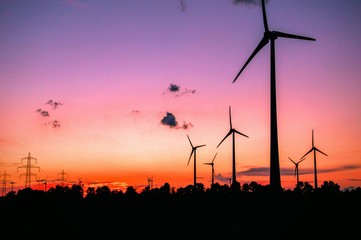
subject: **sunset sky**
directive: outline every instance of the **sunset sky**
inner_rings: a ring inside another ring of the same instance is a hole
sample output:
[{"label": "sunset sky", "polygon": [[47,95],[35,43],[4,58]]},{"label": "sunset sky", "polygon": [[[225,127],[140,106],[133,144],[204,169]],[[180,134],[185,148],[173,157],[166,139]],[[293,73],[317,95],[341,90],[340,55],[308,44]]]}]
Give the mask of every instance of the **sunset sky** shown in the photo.
[{"label": "sunset sky", "polygon": [[[236,161],[237,179],[241,184],[256,181],[261,184],[269,184],[270,120],[269,112],[270,52],[269,45],[263,48],[234,83],[233,79],[260,41],[264,32],[261,7],[258,1],[176,0],[104,0],[40,0],[34,1],[0,0],[0,177],[14,182],[14,188],[23,188],[25,179],[24,159],[29,153],[35,158],[32,171],[38,180],[47,179],[48,183],[57,183],[63,170],[68,183],[77,183],[79,179],[89,185],[107,185],[112,188],[130,186],[142,189],[147,185],[147,178],[153,177],[153,186],[158,187],[167,182],[177,188],[193,184],[193,157],[187,166],[192,148],[187,138],[187,133],[194,145],[207,145],[196,150],[197,181],[209,188],[211,179],[211,166],[203,164],[212,161],[214,156],[215,181],[227,185],[232,173],[232,141],[230,137],[217,147],[229,130],[229,107],[232,108],[232,126],[250,138],[236,135]],[[312,128],[316,147],[329,156],[317,154],[318,186],[331,179],[342,188],[361,186],[361,27],[361,0],[269,0],[266,5],[269,29],[315,38],[316,42],[282,38],[276,39],[276,60],[278,131],[282,188],[293,188],[296,182],[295,165],[288,159],[299,160],[312,146]],[[309,155],[299,166],[300,180],[307,181],[314,186],[313,156]],[[34,175],[31,182],[34,187],[39,185]]]}]

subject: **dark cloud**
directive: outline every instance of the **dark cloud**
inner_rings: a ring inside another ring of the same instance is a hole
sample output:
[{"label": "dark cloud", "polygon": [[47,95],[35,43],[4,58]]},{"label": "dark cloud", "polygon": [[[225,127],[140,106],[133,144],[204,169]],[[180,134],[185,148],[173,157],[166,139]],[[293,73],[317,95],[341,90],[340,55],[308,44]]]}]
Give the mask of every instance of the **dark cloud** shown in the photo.
[{"label": "dark cloud", "polygon": [[177,97],[182,96],[188,94],[195,94],[196,92],[196,90],[187,89],[187,88],[183,90],[180,89],[182,88],[178,85],[171,83],[168,87],[166,91],[170,92],[171,93],[175,93],[176,98]]},{"label": "dark cloud", "polygon": [[166,116],[165,116],[161,119],[161,123],[164,125],[168,126],[172,128],[177,126],[178,125],[178,121],[177,123],[175,116],[172,113],[168,112],[166,112]]},{"label": "dark cloud", "polygon": [[237,171],[237,175],[252,176],[268,176],[269,174],[269,168],[267,167],[256,167],[254,168],[250,168],[244,171],[238,172]]},{"label": "dark cloud", "polygon": [[50,116],[49,112],[41,109],[40,108],[35,111],[38,112],[43,116],[46,117]]},{"label": "dark cloud", "polygon": [[50,99],[46,104],[50,105],[50,107],[51,105],[54,110],[59,106],[63,104],[61,102],[57,102]]},{"label": "dark cloud", "polygon": [[179,126],[175,116],[172,113],[168,112],[167,111],[166,116],[165,116],[161,119],[161,123],[164,125],[169,126],[171,128],[178,129],[182,129],[186,130],[190,128],[191,127],[193,127],[192,123],[187,123],[184,121],[183,120],[183,124]]},{"label": "dark cloud", "polygon": [[[53,101],[52,98],[45,103],[45,105],[50,105],[53,111],[54,110],[58,108],[58,107],[62,105],[62,103],[57,101]],[[57,128],[61,126],[59,121],[55,120],[50,121],[46,122],[43,125],[47,126],[51,126],[53,128]],[[39,108],[35,111],[39,113],[40,113],[41,116],[45,117],[49,117],[50,115],[49,111]]]},{"label": "dark cloud", "polygon": [[181,87],[175,84],[173,84],[171,83],[168,88],[169,91],[172,92],[178,92],[180,88]]}]

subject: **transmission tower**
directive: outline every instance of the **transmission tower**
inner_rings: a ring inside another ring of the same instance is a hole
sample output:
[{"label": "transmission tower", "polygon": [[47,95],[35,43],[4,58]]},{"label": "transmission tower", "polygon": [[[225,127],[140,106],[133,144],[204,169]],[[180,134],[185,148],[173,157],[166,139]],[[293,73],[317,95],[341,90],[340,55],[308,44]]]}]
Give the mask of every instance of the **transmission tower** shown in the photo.
[{"label": "transmission tower", "polygon": [[63,186],[65,181],[66,181],[65,176],[65,174],[67,178],[68,177],[68,173],[65,173],[63,169],[61,173],[58,173],[58,176],[61,175],[60,180],[61,186]]},{"label": "transmission tower", "polygon": [[37,163],[37,158],[31,157],[30,152],[29,152],[27,157],[25,157],[21,159],[21,163],[23,163],[23,160],[26,160],[26,165],[20,166],[16,169],[19,170],[19,168],[24,168],[26,169],[26,173],[20,174],[20,179],[22,175],[25,175],[25,188],[30,188],[31,186],[31,177],[34,176],[37,178],[37,175],[31,172],[31,169],[34,168],[38,168],[40,172],[40,167],[32,165],[31,162],[33,160],[35,160],[35,163]]},{"label": "transmission tower", "polygon": [[6,174],[6,169],[4,173],[2,176],[2,196],[6,195],[6,182],[7,184],[8,180],[6,180],[7,175],[9,177],[11,176],[8,174]]},{"label": "transmission tower", "polygon": [[14,191],[13,185],[16,183],[12,181],[10,181],[11,186],[10,191]]}]

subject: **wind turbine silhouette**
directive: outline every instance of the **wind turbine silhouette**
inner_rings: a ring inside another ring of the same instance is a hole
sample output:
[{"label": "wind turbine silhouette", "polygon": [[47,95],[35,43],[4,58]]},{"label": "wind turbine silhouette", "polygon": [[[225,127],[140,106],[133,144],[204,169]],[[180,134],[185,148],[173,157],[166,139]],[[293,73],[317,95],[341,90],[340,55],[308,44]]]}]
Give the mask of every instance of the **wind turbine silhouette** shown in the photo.
[{"label": "wind turbine silhouette", "polygon": [[300,162],[304,161],[305,159],[306,158],[302,158],[297,162],[296,162],[289,157],[288,156],[289,160],[291,160],[295,165],[295,170],[296,182],[296,186],[300,185],[299,184],[299,169],[298,167]]},{"label": "wind turbine silhouette", "polygon": [[270,108],[270,162],[270,187],[276,190],[281,190],[280,168],[279,163],[278,136],[277,124],[276,83],[275,56],[275,41],[278,37],[295,39],[316,41],[313,38],[291,34],[277,31],[270,31],[268,27],[266,12],[265,7],[265,2],[266,1],[262,0],[262,7],[264,30],[264,35],[263,37],[251,55],[233,80],[233,84],[248,64],[259,51],[270,42]]},{"label": "wind turbine silhouette", "polygon": [[314,175],[315,189],[319,188],[318,187],[317,180],[317,175],[316,158],[316,152],[318,152],[326,156],[328,156],[328,155],[320,150],[314,146],[314,131],[312,128],[312,148],[301,158],[303,158],[310,153],[313,152],[314,156]]},{"label": "wind turbine silhouette", "polygon": [[153,176],[149,177],[147,175],[148,188],[151,189],[153,188]]},{"label": "wind turbine silhouette", "polygon": [[215,156],[214,156],[212,161],[208,163],[204,163],[204,164],[209,165],[211,165],[212,169],[211,186],[212,185],[214,185],[215,172],[214,169],[214,161],[218,153],[216,153]]},{"label": "wind turbine silhouette", "polygon": [[205,144],[196,146],[193,146],[193,145],[187,133],[187,137],[189,141],[192,148],[192,151],[191,151],[189,159],[187,165],[188,167],[191,158],[192,156],[193,154],[194,156],[194,187],[196,187],[196,152],[197,148],[201,147],[206,146]]},{"label": "wind turbine silhouette", "polygon": [[221,144],[228,136],[232,134],[232,184],[236,182],[236,178],[235,155],[235,133],[239,134],[245,137],[249,138],[248,136],[238,131],[234,128],[232,126],[231,112],[231,108],[229,105],[229,112],[230,128],[229,132],[227,134],[218,145],[217,148],[221,145]]}]

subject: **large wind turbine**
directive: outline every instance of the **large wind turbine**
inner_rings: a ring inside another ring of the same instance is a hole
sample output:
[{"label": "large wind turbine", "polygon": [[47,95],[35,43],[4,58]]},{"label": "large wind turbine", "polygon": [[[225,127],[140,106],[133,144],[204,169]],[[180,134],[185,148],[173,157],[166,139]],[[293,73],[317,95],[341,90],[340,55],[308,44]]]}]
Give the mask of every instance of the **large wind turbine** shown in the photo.
[{"label": "large wind turbine", "polygon": [[229,132],[227,134],[218,145],[217,148],[221,145],[221,144],[228,136],[232,134],[232,184],[236,182],[236,178],[235,155],[235,133],[239,134],[245,137],[249,138],[248,136],[238,131],[234,128],[232,126],[231,112],[231,108],[229,105],[229,112],[230,128]]},{"label": "large wind turbine", "polygon": [[315,189],[319,188],[318,187],[317,180],[317,175],[316,158],[316,152],[318,152],[326,156],[328,156],[328,155],[320,150],[314,146],[314,131],[312,128],[312,148],[301,158],[303,158],[310,153],[313,152],[314,156],[314,179]]},{"label": "large wind turbine", "polygon": [[193,146],[193,145],[188,135],[187,136],[189,141],[192,148],[192,151],[191,151],[189,159],[187,165],[188,167],[191,158],[192,156],[193,154],[194,156],[194,187],[196,187],[196,152],[197,148],[201,147],[206,146],[205,144],[196,146]]},{"label": "large wind turbine", "polygon": [[214,183],[215,174],[214,167],[214,161],[218,153],[216,153],[211,162],[205,163],[203,164],[210,165],[211,165],[212,171],[211,180],[211,184],[213,187]]},{"label": "large wind turbine", "polygon": [[275,57],[275,41],[278,37],[287,38],[316,41],[312,38],[276,31],[270,31],[268,27],[267,19],[264,0],[262,0],[262,7],[264,30],[264,35],[263,37],[253,52],[234,79],[233,84],[248,64],[259,51],[270,42],[270,108],[270,172],[270,186],[274,189],[281,189],[280,169],[279,162],[278,137],[277,123],[276,84]]},{"label": "large wind turbine", "polygon": [[290,161],[292,161],[295,165],[295,170],[296,182],[296,186],[300,185],[299,184],[299,169],[298,167],[300,162],[304,161],[305,159],[306,158],[301,158],[300,160],[296,162],[290,158],[288,157]]}]

